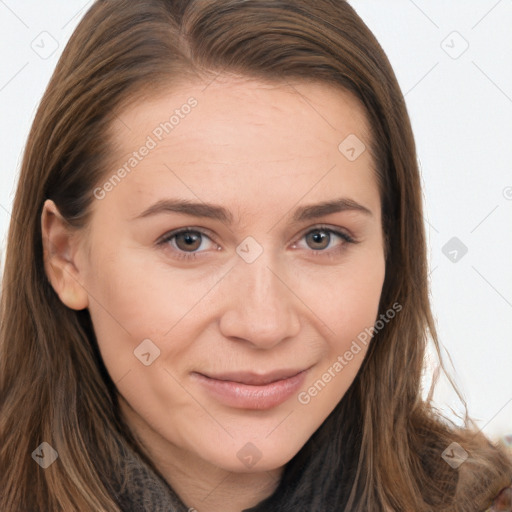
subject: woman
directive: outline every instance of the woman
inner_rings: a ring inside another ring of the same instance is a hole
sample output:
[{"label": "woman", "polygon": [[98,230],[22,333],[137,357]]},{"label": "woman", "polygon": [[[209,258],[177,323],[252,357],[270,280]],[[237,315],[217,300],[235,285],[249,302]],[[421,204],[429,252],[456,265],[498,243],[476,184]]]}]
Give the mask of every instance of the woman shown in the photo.
[{"label": "woman", "polygon": [[503,450],[489,442],[467,417],[464,430],[448,423],[421,396],[420,384],[428,332],[438,347],[428,296],[427,268],[420,185],[413,137],[402,95],[385,54],[371,33],[347,2],[292,0],[146,1],[106,0],[95,2],[71,37],[38,110],[26,148],[9,233],[1,308],[1,510],[158,511],[380,511],[482,511],[505,500],[512,478],[512,462]]}]

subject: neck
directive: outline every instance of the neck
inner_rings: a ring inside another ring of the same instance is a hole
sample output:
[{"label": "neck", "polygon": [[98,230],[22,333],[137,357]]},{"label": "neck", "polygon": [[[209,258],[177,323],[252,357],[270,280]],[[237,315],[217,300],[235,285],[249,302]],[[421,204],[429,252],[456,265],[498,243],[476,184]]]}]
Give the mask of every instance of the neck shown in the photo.
[{"label": "neck", "polygon": [[275,470],[246,473],[230,472],[212,464],[193,453],[170,442],[151,429],[137,413],[120,396],[120,408],[127,423],[157,470],[191,512],[240,512],[255,506],[274,492],[279,483],[283,468],[279,468]]}]

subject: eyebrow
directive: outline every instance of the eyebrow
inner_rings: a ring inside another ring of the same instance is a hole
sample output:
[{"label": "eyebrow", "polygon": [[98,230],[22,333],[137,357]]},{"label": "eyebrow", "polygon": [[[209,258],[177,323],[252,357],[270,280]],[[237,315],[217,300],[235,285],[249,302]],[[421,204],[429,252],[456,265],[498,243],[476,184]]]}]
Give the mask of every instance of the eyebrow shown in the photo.
[{"label": "eyebrow", "polygon": [[[174,199],[163,199],[158,201],[133,218],[133,220],[150,217],[158,214],[173,213],[183,214],[196,217],[213,219],[229,225],[233,225],[233,216],[231,212],[225,208],[221,206],[209,203],[199,202],[192,202],[188,200]],[[371,210],[351,199],[343,197],[311,205],[302,206],[296,209],[291,220],[295,223],[313,219],[335,213],[346,211],[354,211],[362,213],[368,216],[373,216]]]}]

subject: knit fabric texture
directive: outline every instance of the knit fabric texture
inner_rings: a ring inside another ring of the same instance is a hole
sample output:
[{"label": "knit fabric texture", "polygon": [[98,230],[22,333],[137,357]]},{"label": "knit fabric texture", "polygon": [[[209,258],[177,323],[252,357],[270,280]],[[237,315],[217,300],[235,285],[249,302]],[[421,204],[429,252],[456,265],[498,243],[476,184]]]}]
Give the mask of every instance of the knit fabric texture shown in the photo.
[{"label": "knit fabric texture", "polygon": [[118,504],[123,512],[193,512],[193,510],[185,505],[165,480],[158,475],[128,444],[124,443],[120,448],[124,470],[124,480],[115,484],[114,492],[117,496]]}]

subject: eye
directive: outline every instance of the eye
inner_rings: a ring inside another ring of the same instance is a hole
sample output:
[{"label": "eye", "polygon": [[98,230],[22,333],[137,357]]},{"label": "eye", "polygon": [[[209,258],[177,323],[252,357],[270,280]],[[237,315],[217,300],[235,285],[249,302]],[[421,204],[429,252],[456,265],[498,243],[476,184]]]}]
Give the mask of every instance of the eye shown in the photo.
[{"label": "eye", "polygon": [[[177,259],[196,259],[198,250],[202,248],[204,250],[198,252],[204,252],[205,249],[203,241],[208,240],[213,243],[213,241],[208,234],[200,230],[187,228],[171,232],[165,235],[158,243],[158,245],[162,245],[169,244],[176,254]],[[218,251],[220,249],[217,245]]]},{"label": "eye", "polygon": [[[317,226],[304,234],[301,238],[305,240],[309,249],[313,251],[314,256],[336,253],[341,251],[347,243],[357,243],[356,240],[346,233],[342,231],[324,226]],[[336,242],[336,238],[339,242],[336,246],[332,247],[332,242]],[[297,247],[296,243],[293,248]]]}]

